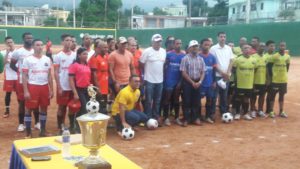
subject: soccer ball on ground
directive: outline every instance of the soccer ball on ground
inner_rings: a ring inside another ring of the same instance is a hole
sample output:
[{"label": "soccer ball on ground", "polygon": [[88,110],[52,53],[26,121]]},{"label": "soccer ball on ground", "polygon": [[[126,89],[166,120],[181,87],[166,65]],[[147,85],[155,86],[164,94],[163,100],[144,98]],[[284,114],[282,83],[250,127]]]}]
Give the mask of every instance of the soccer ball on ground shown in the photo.
[{"label": "soccer ball on ground", "polygon": [[88,113],[95,113],[99,112],[99,109],[100,105],[97,101],[93,101],[91,100],[87,102],[86,107]]},{"label": "soccer ball on ground", "polygon": [[233,120],[233,115],[229,112],[225,113],[222,115],[222,121],[225,123],[231,123]]},{"label": "soccer ball on ground", "polygon": [[158,121],[154,119],[149,119],[146,124],[149,130],[150,129],[156,129],[158,126]]},{"label": "soccer ball on ground", "polygon": [[122,138],[126,140],[130,140],[134,138],[135,133],[133,129],[132,131],[132,128],[123,128],[122,131]]}]

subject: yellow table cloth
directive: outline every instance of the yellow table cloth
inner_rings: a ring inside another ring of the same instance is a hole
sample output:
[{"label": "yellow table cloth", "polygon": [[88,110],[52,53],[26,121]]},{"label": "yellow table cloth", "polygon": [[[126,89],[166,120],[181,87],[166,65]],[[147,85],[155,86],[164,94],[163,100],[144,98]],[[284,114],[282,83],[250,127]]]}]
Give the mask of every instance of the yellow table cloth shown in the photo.
[{"label": "yellow table cloth", "polygon": [[[48,161],[38,161],[40,162],[31,161],[31,158],[27,158],[18,151],[18,153],[21,157],[23,162],[27,169],[76,169],[73,162],[63,159],[61,154],[56,154],[50,155],[52,160]],[[112,169],[142,169],[140,167],[107,145],[99,148],[100,156],[107,161],[112,165]],[[35,146],[49,145],[53,145],[61,149],[62,145],[54,141],[56,137],[47,137],[45,138],[40,138],[30,139],[18,140],[14,141],[14,145],[17,150],[21,148],[27,148]],[[87,157],[89,153],[89,150],[80,144],[75,145],[71,145],[71,154],[75,156],[82,156]]]}]

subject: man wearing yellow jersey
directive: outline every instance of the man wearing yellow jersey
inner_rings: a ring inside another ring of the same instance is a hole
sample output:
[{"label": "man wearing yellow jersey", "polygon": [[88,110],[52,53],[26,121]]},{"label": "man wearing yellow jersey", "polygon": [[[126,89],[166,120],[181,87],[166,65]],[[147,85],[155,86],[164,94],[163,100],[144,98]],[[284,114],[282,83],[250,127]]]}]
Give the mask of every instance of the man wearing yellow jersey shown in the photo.
[{"label": "man wearing yellow jersey", "polygon": [[290,56],[287,54],[285,54],[286,46],[286,42],[280,42],[279,48],[279,52],[275,54],[271,57],[268,60],[268,68],[272,81],[271,80],[270,100],[270,117],[274,118],[275,116],[275,112],[273,111],[275,98],[277,93],[279,93],[279,116],[284,118],[288,117],[286,113],[283,111],[284,103],[284,96],[287,92],[288,71],[289,70],[290,60]]},{"label": "man wearing yellow jersey", "polygon": [[233,53],[237,56],[242,55],[242,49],[241,49],[244,44],[247,44],[247,38],[245,37],[241,37],[239,41],[239,46],[233,48]]},{"label": "man wearing yellow jersey", "polygon": [[[267,68],[267,72],[266,87],[267,92],[266,103],[266,113],[269,114],[270,112],[270,93],[271,87],[270,88],[271,78],[269,75],[269,73]],[[275,42],[272,40],[268,40],[266,43],[267,51],[264,56],[266,59],[268,61],[270,57],[274,55],[275,51]]]},{"label": "man wearing yellow jersey", "polygon": [[121,136],[121,132],[123,128],[130,128],[135,126],[139,124],[140,123],[146,123],[148,119],[149,119],[145,113],[140,112],[135,109],[136,105],[140,103],[140,89],[139,91],[140,83],[140,77],[137,75],[131,75],[129,79],[129,85],[128,85],[119,92],[115,99],[115,101],[112,107],[112,115],[115,120],[118,134]]},{"label": "man wearing yellow jersey", "polygon": [[[267,63],[266,57],[264,56],[265,46],[266,48],[265,43],[260,43],[257,49],[257,53],[253,54],[251,57],[255,58],[257,62],[257,69],[254,76],[254,88],[252,96],[250,101],[251,105],[251,116],[252,118],[256,118],[256,116],[257,112],[259,116],[262,117],[266,117],[266,115],[263,111],[264,100],[265,100],[266,89]],[[258,101],[258,109],[255,108],[256,100],[257,100],[257,96],[259,96]]]},{"label": "man wearing yellow jersey", "polygon": [[242,105],[243,111],[243,118],[246,120],[252,120],[252,119],[248,112],[249,108],[250,97],[251,97],[253,89],[254,75],[256,67],[256,59],[252,57],[250,57],[251,47],[250,45],[246,44],[242,46],[242,50],[243,54],[235,60],[233,65],[234,71],[236,75],[236,87],[237,85],[236,92],[236,110],[235,119],[238,120],[240,119],[240,108]]}]

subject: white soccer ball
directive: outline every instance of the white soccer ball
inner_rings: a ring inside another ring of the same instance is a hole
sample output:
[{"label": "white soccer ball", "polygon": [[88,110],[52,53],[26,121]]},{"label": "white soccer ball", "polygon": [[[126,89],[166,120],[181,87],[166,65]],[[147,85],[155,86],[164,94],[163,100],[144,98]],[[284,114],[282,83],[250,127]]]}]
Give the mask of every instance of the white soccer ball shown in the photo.
[{"label": "white soccer ball", "polygon": [[149,119],[146,124],[149,129],[156,129],[158,126],[158,121],[154,119]]},{"label": "white soccer ball", "polygon": [[133,139],[135,134],[134,130],[131,129],[133,128],[123,128],[122,131],[122,135],[123,139],[128,140],[129,140]]},{"label": "white soccer ball", "polygon": [[99,102],[90,100],[91,101],[87,102],[86,107],[88,113],[95,113],[99,112],[99,108],[100,106]]},{"label": "white soccer ball", "polygon": [[225,113],[222,115],[222,121],[225,123],[231,123],[233,120],[233,115],[229,112]]}]

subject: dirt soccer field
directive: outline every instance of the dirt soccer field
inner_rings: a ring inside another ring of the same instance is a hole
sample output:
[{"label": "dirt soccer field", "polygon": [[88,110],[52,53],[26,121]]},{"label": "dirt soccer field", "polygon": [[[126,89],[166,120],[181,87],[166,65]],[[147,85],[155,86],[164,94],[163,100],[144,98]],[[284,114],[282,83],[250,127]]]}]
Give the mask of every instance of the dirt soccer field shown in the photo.
[{"label": "dirt soccer field", "polygon": [[[285,102],[285,109],[289,116],[287,119],[278,118],[274,119],[256,119],[250,122],[242,120],[233,122],[232,124],[225,124],[221,123],[219,117],[216,124],[212,125],[206,123],[202,126],[189,126],[185,128],[175,125],[160,128],[154,131],[141,129],[137,132],[134,140],[128,141],[121,140],[111,128],[108,132],[107,143],[115,149],[145,169],[248,169],[300,169],[300,135],[299,131],[300,127],[300,96],[298,88],[300,83],[300,58],[293,58],[291,64],[289,75],[288,92]],[[15,94],[13,94],[10,118],[5,119],[1,118],[4,111],[4,93],[0,92],[1,117],[0,118],[0,169],[8,168],[11,148],[13,140],[23,139],[25,134],[16,132],[17,124],[17,104]],[[56,108],[55,99],[53,99],[48,114],[47,128],[49,136],[57,134],[56,123]],[[37,137],[39,131],[33,130],[34,137]],[[1,81],[0,86],[2,90],[3,83],[3,75],[1,75]],[[276,104],[276,113],[278,109]]]}]

